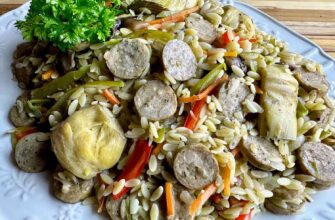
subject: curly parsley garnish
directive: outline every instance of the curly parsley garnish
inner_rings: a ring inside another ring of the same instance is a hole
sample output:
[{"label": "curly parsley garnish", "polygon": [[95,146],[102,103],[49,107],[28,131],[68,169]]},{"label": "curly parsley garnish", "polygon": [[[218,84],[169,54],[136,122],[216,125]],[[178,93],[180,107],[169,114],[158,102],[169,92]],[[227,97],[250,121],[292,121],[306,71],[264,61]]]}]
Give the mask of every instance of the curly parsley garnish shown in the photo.
[{"label": "curly parsley garnish", "polygon": [[105,41],[111,34],[111,30],[115,23],[115,17],[123,12],[120,10],[121,0],[115,0],[109,1],[109,7],[106,6],[105,0],[32,0],[30,8],[24,21],[16,21],[16,27],[21,30],[24,39],[31,41],[35,39],[43,41],[51,42],[63,51],[69,49],[82,42],[86,42],[95,43]]}]

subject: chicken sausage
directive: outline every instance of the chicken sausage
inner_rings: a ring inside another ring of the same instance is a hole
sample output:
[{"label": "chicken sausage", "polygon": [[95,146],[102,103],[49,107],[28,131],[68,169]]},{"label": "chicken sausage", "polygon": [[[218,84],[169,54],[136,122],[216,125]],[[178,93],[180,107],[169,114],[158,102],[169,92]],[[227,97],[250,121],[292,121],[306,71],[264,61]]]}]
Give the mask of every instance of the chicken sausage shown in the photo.
[{"label": "chicken sausage", "polygon": [[122,79],[134,79],[138,78],[147,74],[150,68],[151,48],[144,40],[136,39],[125,39],[105,53],[104,57],[106,61],[108,67],[113,74],[115,76]]},{"label": "chicken sausage", "polygon": [[215,181],[217,177],[219,169],[218,164],[216,160],[210,152],[201,144],[195,145],[190,145],[186,147],[179,151],[175,157],[173,167],[175,176],[180,183],[189,189],[194,190],[198,190],[202,189],[206,186]]},{"label": "chicken sausage", "polygon": [[172,76],[175,79],[179,81],[185,81],[191,78],[195,75],[197,67],[197,63],[196,58],[191,49],[186,43],[181,40],[172,40],[167,43],[164,48],[162,55],[163,63],[168,74]]},{"label": "chicken sausage", "polygon": [[137,91],[134,98],[135,106],[140,116],[145,117],[150,120],[157,121],[166,119],[172,116],[176,112],[177,106],[177,98],[172,88],[162,82],[158,80],[149,81]]}]

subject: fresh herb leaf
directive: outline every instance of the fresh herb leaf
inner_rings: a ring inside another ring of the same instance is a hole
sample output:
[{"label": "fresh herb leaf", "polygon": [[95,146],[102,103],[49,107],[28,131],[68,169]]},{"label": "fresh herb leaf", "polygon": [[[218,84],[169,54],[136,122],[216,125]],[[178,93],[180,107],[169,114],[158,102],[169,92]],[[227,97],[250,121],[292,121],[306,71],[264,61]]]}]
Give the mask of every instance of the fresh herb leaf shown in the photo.
[{"label": "fresh herb leaf", "polygon": [[70,49],[82,42],[86,42],[95,43],[105,41],[111,34],[111,30],[115,23],[115,17],[123,12],[120,10],[121,0],[112,0],[108,2],[109,7],[106,6],[105,0],[32,0],[28,14],[23,21],[16,21],[16,27],[21,30],[24,39],[31,41],[35,39],[51,42],[63,51]]}]

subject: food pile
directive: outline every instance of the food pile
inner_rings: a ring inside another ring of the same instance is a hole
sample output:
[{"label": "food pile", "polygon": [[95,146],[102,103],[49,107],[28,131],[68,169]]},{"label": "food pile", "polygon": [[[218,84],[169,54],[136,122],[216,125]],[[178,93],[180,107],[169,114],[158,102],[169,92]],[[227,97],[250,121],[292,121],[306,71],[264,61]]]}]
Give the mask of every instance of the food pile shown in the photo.
[{"label": "food pile", "polygon": [[15,160],[19,168],[27,172],[40,172],[47,169],[53,172],[51,183],[54,196],[67,203],[95,204],[99,213],[106,211],[112,219],[226,219],[247,220],[259,212],[266,210],[276,214],[287,215],[299,213],[306,202],[312,202],[311,194],[318,190],[329,188],[335,183],[335,151],[334,104],[327,95],[329,85],[321,65],[289,51],[287,44],[258,29],[249,16],[229,5],[222,5],[215,0],[163,1],[158,0],[113,2],[84,0],[51,1],[33,0],[25,21],[18,21],[17,26],[29,42],[18,45],[13,57],[12,70],[20,88],[25,89],[10,111],[9,117],[16,128],[12,131],[12,141]]}]

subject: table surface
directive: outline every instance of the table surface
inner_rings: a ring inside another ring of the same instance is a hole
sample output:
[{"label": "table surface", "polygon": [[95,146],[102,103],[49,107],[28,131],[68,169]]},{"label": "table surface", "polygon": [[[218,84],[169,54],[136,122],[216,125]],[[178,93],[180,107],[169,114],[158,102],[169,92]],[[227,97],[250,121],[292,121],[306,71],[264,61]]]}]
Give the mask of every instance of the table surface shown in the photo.
[{"label": "table surface", "polygon": [[[335,58],[335,0],[240,0],[260,9],[271,16],[282,22],[291,28],[302,34],[318,44],[330,55]],[[28,0],[0,0],[0,15],[19,6]]]}]

